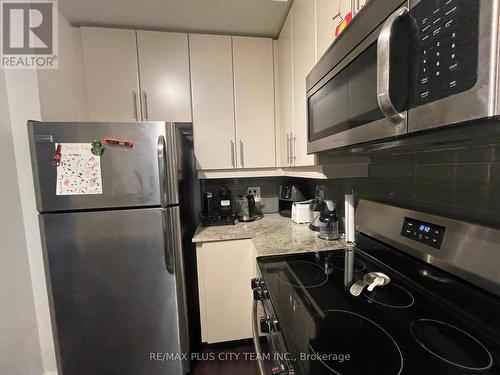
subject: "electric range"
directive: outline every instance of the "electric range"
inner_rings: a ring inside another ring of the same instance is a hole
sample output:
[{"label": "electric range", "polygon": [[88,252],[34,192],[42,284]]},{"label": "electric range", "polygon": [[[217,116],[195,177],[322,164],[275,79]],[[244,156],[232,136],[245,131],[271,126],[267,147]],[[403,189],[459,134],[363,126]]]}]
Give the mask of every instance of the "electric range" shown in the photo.
[{"label": "electric range", "polygon": [[[351,375],[374,374],[381,375],[420,374],[500,374],[500,231],[368,201],[360,201],[357,213],[358,234],[356,246],[343,250],[257,258],[261,278],[252,281],[256,303],[261,300],[264,313],[259,322],[261,331],[267,334],[274,364],[273,374],[334,374]],[[364,287],[358,297],[356,291],[358,286]]]}]

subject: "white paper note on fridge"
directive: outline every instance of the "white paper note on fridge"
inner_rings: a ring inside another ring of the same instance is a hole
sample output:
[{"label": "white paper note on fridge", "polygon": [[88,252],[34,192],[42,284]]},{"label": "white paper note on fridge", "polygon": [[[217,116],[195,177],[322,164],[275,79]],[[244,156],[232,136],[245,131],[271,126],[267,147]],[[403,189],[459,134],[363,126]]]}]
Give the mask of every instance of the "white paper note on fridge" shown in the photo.
[{"label": "white paper note on fridge", "polygon": [[91,151],[92,144],[88,143],[61,143],[56,145],[56,149],[59,144],[61,146],[61,158],[60,163],[57,167],[56,195],[81,195],[102,194],[102,177],[100,156],[94,155]]}]

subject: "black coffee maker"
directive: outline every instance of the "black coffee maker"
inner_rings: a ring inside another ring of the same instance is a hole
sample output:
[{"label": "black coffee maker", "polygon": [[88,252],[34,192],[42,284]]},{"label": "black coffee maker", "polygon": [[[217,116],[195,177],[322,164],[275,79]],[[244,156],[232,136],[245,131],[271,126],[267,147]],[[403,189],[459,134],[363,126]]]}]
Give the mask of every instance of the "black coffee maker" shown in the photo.
[{"label": "black coffee maker", "polygon": [[218,215],[222,217],[226,217],[233,216],[233,208],[231,198],[232,198],[232,194],[230,190],[224,186],[221,186],[220,190],[219,191],[219,196],[217,202],[216,200],[216,204],[218,211]]},{"label": "black coffee maker", "polygon": [[233,211],[232,194],[228,187],[222,186],[219,191],[218,195],[215,197],[212,192],[205,192],[203,195],[203,210],[200,216],[201,216],[202,226],[232,225],[236,224],[237,220],[236,216]]}]

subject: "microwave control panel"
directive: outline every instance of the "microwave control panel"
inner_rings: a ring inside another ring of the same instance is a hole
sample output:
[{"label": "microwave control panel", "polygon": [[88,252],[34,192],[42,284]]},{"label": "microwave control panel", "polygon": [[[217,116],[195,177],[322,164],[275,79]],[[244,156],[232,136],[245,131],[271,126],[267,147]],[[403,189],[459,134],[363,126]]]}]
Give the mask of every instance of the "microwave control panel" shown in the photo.
[{"label": "microwave control panel", "polygon": [[479,38],[479,22],[480,0],[422,0],[410,12],[414,26],[418,29],[417,36],[415,66],[417,71],[412,72],[416,80],[412,92],[411,106],[414,107],[435,101],[471,89],[477,81]]},{"label": "microwave control panel", "polygon": [[445,227],[438,225],[421,221],[419,220],[408,217],[406,217],[402,228],[401,235],[411,239],[425,244],[432,247],[439,249],[441,245],[444,238],[445,231]]}]

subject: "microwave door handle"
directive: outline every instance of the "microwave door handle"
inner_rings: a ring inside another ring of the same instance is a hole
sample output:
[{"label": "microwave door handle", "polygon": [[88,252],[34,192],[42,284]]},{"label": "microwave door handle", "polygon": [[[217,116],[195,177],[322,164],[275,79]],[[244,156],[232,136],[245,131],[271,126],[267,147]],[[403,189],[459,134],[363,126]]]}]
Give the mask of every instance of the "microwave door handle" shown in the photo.
[{"label": "microwave door handle", "polygon": [[394,123],[398,123],[405,119],[403,114],[397,111],[390,97],[390,75],[391,42],[392,30],[397,19],[409,12],[408,8],[404,7],[399,9],[390,16],[383,25],[378,39],[377,52],[377,98],[379,106],[383,114]]}]

